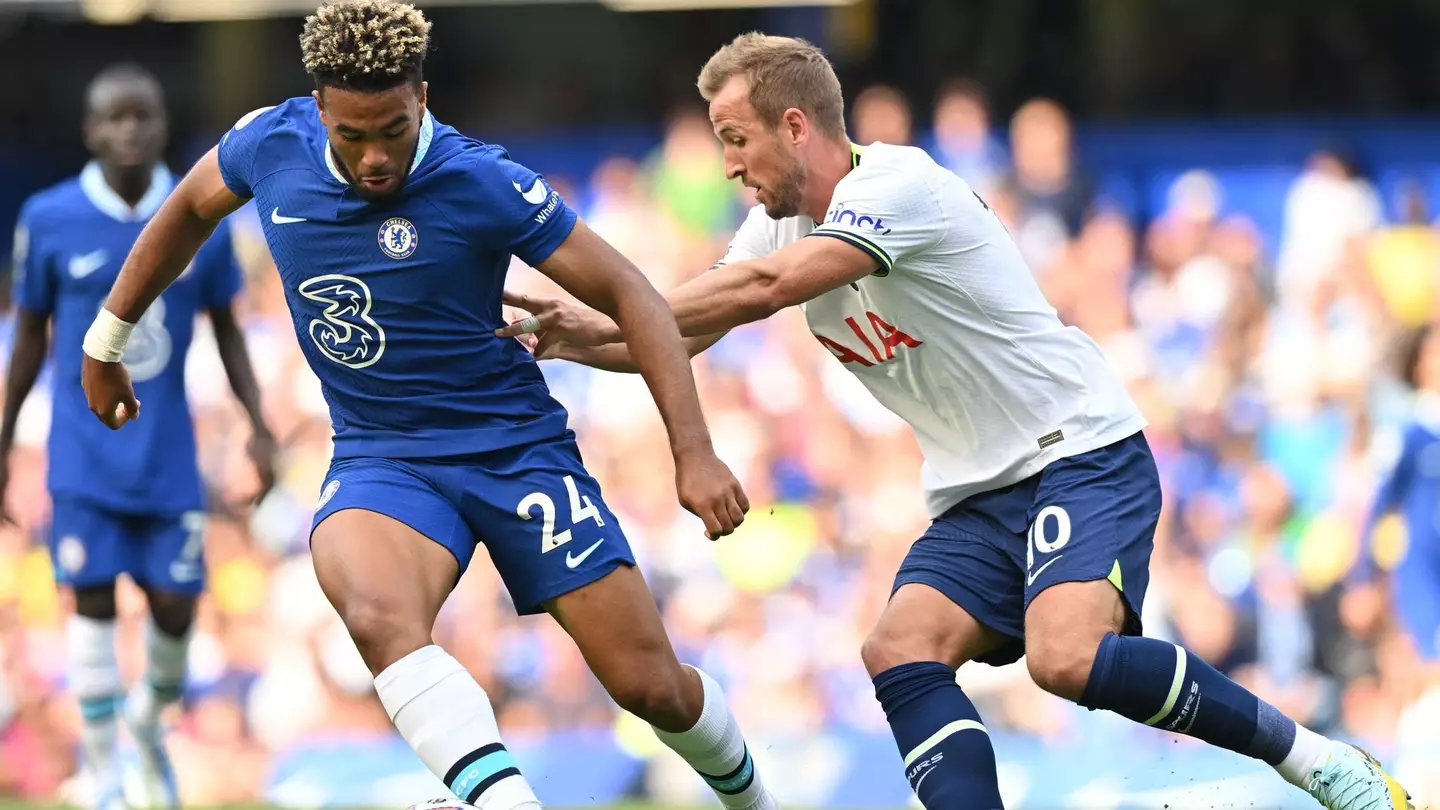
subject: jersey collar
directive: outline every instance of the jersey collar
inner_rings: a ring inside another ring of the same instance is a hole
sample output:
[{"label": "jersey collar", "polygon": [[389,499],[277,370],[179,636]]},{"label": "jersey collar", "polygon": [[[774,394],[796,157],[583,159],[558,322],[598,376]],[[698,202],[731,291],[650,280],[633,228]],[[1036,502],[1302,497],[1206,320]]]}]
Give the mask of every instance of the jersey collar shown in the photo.
[{"label": "jersey collar", "polygon": [[149,187],[135,207],[129,206],[105,180],[102,169],[97,161],[91,161],[83,168],[79,179],[81,190],[87,198],[99,211],[120,222],[140,222],[149,220],[158,210],[173,188],[174,177],[165,165],[157,163],[153,170]]},{"label": "jersey collar", "polygon": [[[434,131],[434,119],[428,108],[422,121],[415,154],[408,173],[413,174],[423,161],[432,142]],[[333,179],[342,184],[349,185],[336,163],[327,135],[323,140],[322,150],[325,164]]]},{"label": "jersey collar", "polygon": [[[851,168],[852,170],[858,167],[860,163],[865,148],[853,142],[850,142]],[[820,223],[812,220],[814,227],[820,227]]]}]

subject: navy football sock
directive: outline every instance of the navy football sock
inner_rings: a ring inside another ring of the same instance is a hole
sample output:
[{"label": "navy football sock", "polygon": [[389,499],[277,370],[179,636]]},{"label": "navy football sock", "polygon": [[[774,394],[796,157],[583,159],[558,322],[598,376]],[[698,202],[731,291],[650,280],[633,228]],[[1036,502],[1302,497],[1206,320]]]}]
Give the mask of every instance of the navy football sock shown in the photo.
[{"label": "navy football sock", "polygon": [[1131,720],[1200,739],[1208,743],[1278,766],[1292,749],[1298,732],[1295,722],[1210,666],[1196,655],[1168,642],[1140,637],[1124,637],[1111,633],[1100,644],[1080,705],[1087,708],[1111,710]]},{"label": "navy football sock", "polygon": [[974,706],[956,682],[954,671],[939,661],[903,664],[880,673],[873,679],[877,697],[887,717],[905,765],[907,778],[926,810],[997,810],[1003,807],[999,793],[994,748]]}]

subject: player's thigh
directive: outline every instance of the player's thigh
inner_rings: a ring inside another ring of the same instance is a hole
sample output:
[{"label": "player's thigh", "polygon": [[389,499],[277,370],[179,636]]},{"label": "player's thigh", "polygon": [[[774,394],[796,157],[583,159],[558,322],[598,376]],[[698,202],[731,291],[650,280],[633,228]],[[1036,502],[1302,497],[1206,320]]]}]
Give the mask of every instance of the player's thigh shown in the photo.
[{"label": "player's thigh", "polygon": [[403,462],[381,459],[344,459],[331,466],[309,540],[318,583],[344,622],[371,671],[377,673],[409,652],[429,644],[435,617],[473,554],[474,540],[455,506],[445,499],[415,467]]},{"label": "player's thigh", "polygon": [[895,591],[862,647],[862,661],[871,677],[902,664],[937,661],[956,669],[968,661],[982,658],[998,650],[1010,640],[1006,635],[983,624],[955,601],[928,584],[906,583]]},{"label": "player's thigh", "polygon": [[81,499],[55,494],[52,506],[52,523],[49,546],[56,582],[79,590],[112,586],[120,574],[132,572],[136,567],[135,547],[129,542],[126,517]]},{"label": "player's thigh", "polygon": [[465,464],[448,465],[439,473],[447,477],[442,488],[458,503],[471,530],[486,547],[520,615],[541,613],[545,603],[600,579],[618,568],[635,565],[633,555],[619,523],[604,501],[598,484],[586,471],[573,438],[567,437],[492,453]]},{"label": "player's thigh", "polygon": [[920,661],[940,661],[957,668],[970,659],[993,665],[1011,664],[1024,653],[1023,574],[1019,535],[998,518],[1014,512],[1014,523],[1023,520],[1021,503],[1029,502],[1026,493],[1013,489],[977,496],[932,522],[924,535],[912,545],[896,576],[890,601],[862,649],[862,657],[871,675],[898,665]]},{"label": "player's thigh", "polygon": [[135,565],[130,574],[143,589],[194,599],[203,591],[205,578],[204,547],[207,520],[204,511],[194,510],[175,515],[133,516],[127,520],[127,542],[133,549]]},{"label": "player's thigh", "polygon": [[1141,631],[1140,617],[1149,580],[1149,563],[1161,506],[1161,488],[1154,462],[1143,435],[1138,435],[1093,452],[1055,462],[1044,471],[1036,495],[1027,539],[1025,596],[1027,649],[1033,658],[1067,654],[1089,655],[1107,631],[1138,635]]}]

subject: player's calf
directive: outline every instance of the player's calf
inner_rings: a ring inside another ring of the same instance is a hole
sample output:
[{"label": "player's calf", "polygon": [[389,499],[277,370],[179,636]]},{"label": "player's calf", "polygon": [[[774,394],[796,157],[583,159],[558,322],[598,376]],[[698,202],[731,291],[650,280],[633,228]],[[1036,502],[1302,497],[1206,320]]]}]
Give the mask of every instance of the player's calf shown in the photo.
[{"label": "player's calf", "polygon": [[122,686],[115,644],[115,610],[114,585],[110,584],[75,588],[76,610],[67,627],[68,673],[71,691],[79,703],[82,717],[81,740],[85,759],[95,778],[100,807],[119,797],[120,777],[116,755],[118,728],[117,717],[121,701]]},{"label": "player's calf", "polygon": [[911,582],[899,588],[861,649],[861,655],[894,735],[910,786],[927,810],[994,810],[1002,807],[994,750],[977,709],[956,682],[955,670],[966,661],[983,655],[1001,644],[1001,638],[944,595],[928,585]]},{"label": "player's calf", "polygon": [[126,706],[126,714],[132,724],[155,725],[165,707],[179,700],[183,690],[187,668],[190,632],[195,616],[197,598],[193,595],[173,592],[146,586],[145,590],[152,620],[147,630],[147,667],[142,681],[132,690]]},{"label": "player's calf", "polygon": [[778,806],[762,782],[734,715],[729,711],[721,686],[702,671],[680,664],[667,637],[653,599],[640,573],[630,566],[620,566],[591,583],[548,602],[546,608],[573,638],[592,671],[620,706],[653,725],[658,738],[678,754],[704,779],[725,808],[767,810]]}]

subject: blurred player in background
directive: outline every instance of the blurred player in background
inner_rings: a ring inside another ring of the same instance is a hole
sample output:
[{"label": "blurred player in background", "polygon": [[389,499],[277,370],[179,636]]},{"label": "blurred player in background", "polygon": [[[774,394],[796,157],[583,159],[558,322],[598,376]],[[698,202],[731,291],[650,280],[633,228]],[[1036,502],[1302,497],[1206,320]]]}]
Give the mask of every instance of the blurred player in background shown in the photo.
[{"label": "blurred player in background", "polygon": [[[185,384],[185,362],[198,312],[209,314],[220,355],[234,391],[249,416],[253,432],[250,448],[264,494],[273,483],[274,443],[262,417],[258,387],[231,303],[243,285],[224,222],[204,250],[180,268],[179,280],[137,326],[122,361],[147,406],[147,420],[119,435],[94,422],[81,387],[80,344],[136,239],[175,186],[162,158],[168,135],[162,87],[152,73],[121,64],[100,72],[87,89],[84,139],[94,158],[78,176],[35,194],[23,206],[18,224],[13,273],[18,314],[0,433],[0,452],[8,463],[18,415],[49,352],[52,333],[56,360],[47,481],[52,497],[52,555],[58,581],[74,589],[75,611],[68,628],[70,688],[81,704],[83,753],[96,779],[98,806],[123,807],[116,744],[122,687],[115,648],[116,578],[127,573],[147,595],[152,621],[148,631],[146,674],[123,702],[123,712],[136,739],[152,805],[177,807],[178,797],[158,720],[163,707],[179,699],[184,681],[189,635],[204,577],[205,502]],[[8,464],[0,464],[0,505],[8,479]]]},{"label": "blurred player in background", "polygon": [[1406,541],[1405,553],[1389,576],[1392,611],[1424,666],[1423,691],[1406,712],[1412,721],[1402,721],[1401,752],[1403,759],[1415,759],[1414,765],[1401,774],[1411,781],[1419,804],[1440,802],[1440,778],[1433,760],[1427,764],[1404,748],[1408,745],[1431,752],[1437,738],[1434,728],[1440,717],[1440,330],[1431,325],[1417,329],[1405,353],[1403,375],[1415,392],[1410,420],[1403,427],[1396,456],[1382,480],[1364,530],[1357,578],[1361,584],[1373,584],[1378,572],[1373,553],[1375,530],[1383,518],[1398,512],[1404,526]]},{"label": "blurred player in background", "polygon": [[432,642],[434,618],[482,542],[522,615],[549,611],[572,637],[596,675],[619,705],[649,722],[731,808],[773,807],[716,681],[679,663],[617,521],[582,462],[564,407],[551,397],[535,361],[517,341],[497,339],[506,270],[515,255],[620,322],[668,427],[680,499],[717,539],[741,523],[748,505],[738,482],[715,454],[679,333],[664,301],[638,270],[591,231],[537,174],[510,160],[505,151],[464,137],[429,114],[422,72],[431,25],[413,6],[385,0],[325,4],[305,22],[300,48],[316,92],[245,116],[187,176],[141,236],[85,342],[84,383],[92,410],[113,429],[137,417],[138,406],[123,366],[115,362],[157,296],[168,287],[222,218],[252,197],[281,277],[301,346],[331,405],[335,454],[314,519],[311,544],[315,573],[373,674],[380,699],[399,732],[455,795],[486,810],[536,807],[539,801],[502,743],[488,695],[459,662]]},{"label": "blurred player in background", "polygon": [[[877,143],[861,148],[847,139],[841,87],[824,54],[804,41],[748,33],[714,54],[698,78],[730,174],[756,190],[758,201],[717,267],[668,296],[691,353],[702,351],[730,329],[800,304],[816,338],[884,404],[912,425],[926,461],[922,475],[933,523],[902,563],[890,602],[861,651],[917,796],[928,810],[991,810],[1002,807],[993,748],[975,707],[956,682],[955,670],[969,660],[1007,665],[1024,655],[1035,683],[1058,696],[1263,760],[1331,809],[1405,810],[1405,792],[1364,753],[1301,727],[1188,651],[1142,635],[1139,623],[1162,496],[1157,470],[1142,430],[1146,422],[1090,337],[1060,322],[999,219],[970,187],[917,148]],[[509,302],[534,314],[498,334],[538,333],[534,352],[621,371],[631,364],[621,334],[601,313],[517,295]]]}]

